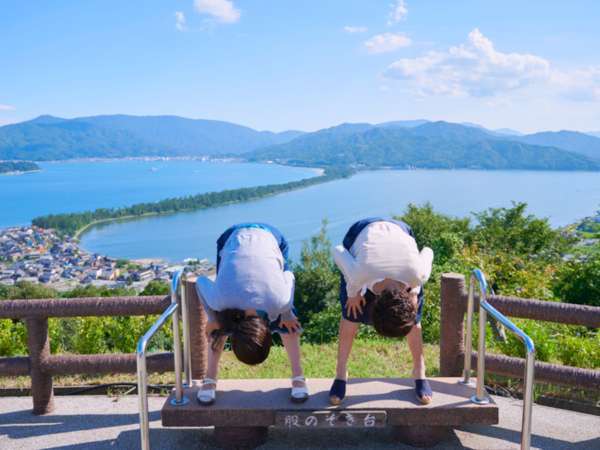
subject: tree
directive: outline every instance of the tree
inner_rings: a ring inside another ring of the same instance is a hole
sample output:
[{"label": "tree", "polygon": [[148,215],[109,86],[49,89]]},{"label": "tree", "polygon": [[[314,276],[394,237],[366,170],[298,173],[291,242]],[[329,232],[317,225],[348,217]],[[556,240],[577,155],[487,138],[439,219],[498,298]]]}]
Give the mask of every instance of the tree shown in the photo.
[{"label": "tree", "polygon": [[304,244],[301,254],[300,263],[293,266],[296,280],[295,287],[295,306],[301,320],[306,322],[312,314],[322,311],[329,305],[335,304],[339,287],[339,272],[331,256],[331,243],[327,237],[326,232],[327,222],[323,221],[321,231]]},{"label": "tree", "polygon": [[460,252],[463,246],[465,238],[470,232],[470,222],[469,218],[455,218],[435,212],[431,204],[427,203],[422,206],[418,206],[411,203],[400,219],[410,225],[420,248],[426,246],[433,249],[436,264],[442,265],[456,257]]},{"label": "tree", "polygon": [[526,213],[527,203],[514,203],[511,208],[491,208],[479,213],[474,214],[478,222],[473,231],[471,242],[487,253],[497,252],[505,254],[532,257],[539,259],[554,260],[561,257],[573,244],[573,240],[563,235],[560,230],[552,229],[547,218],[538,218]]}]

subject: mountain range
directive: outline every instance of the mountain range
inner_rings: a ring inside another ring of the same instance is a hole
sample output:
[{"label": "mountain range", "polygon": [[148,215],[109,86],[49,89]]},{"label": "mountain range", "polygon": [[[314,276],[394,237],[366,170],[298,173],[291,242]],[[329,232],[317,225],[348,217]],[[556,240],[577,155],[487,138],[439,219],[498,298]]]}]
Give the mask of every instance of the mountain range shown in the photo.
[{"label": "mountain range", "polygon": [[[595,154],[595,159],[588,156],[593,152],[587,147],[576,150],[578,141],[574,138],[571,151],[547,145],[537,145],[521,141],[528,136],[504,136],[476,127],[444,122],[428,122],[415,126],[406,126],[402,123],[388,124],[381,126],[365,124],[345,124],[300,136],[286,143],[271,146],[254,151],[246,156],[252,161],[273,161],[289,164],[326,166],[348,164],[358,167],[428,168],[432,169],[449,168],[543,170],[600,170],[600,147]],[[584,135],[591,139],[600,140]]]},{"label": "mountain range", "polygon": [[192,156],[226,154],[239,154],[261,147],[286,142],[301,134],[297,131],[286,131],[278,134],[268,131],[258,131],[244,126],[222,121],[183,118],[175,116],[145,116],[107,115],[69,119],[64,119],[51,116],[42,116],[29,121],[0,127],[0,160],[32,160],[37,161],[97,157],[107,158],[145,156]]},{"label": "mountain range", "polygon": [[23,160],[36,161],[99,157],[107,158],[153,156],[239,156],[250,160],[326,166],[351,165],[358,167],[395,167],[566,170],[600,170],[600,138],[593,135],[571,131],[547,132],[525,134],[509,129],[489,130],[477,124],[467,123],[432,122],[424,119],[387,122],[378,124],[360,123],[347,123],[309,133],[293,130],[277,133],[258,130],[228,122],[167,116],[106,115],[71,119],[43,116],[29,121],[0,127],[0,160]]}]

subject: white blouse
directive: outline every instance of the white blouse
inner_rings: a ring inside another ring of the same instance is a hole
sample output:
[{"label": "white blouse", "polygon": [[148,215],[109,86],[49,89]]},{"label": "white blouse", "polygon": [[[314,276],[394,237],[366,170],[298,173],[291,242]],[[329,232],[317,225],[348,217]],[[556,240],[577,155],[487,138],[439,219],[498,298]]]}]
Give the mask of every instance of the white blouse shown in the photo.
[{"label": "white blouse", "polygon": [[198,277],[196,284],[197,291],[206,309],[209,321],[213,322],[217,319],[214,312],[232,308],[237,309],[254,309],[266,312],[272,322],[281,315],[283,320],[289,320],[294,317],[293,311],[294,287],[295,278],[292,272],[284,270],[285,262],[276,240],[270,231],[256,228],[244,228],[239,230],[229,238],[220,253],[221,261],[219,271],[214,282],[206,277]]},{"label": "white blouse", "polygon": [[332,256],[345,278],[347,294],[349,298],[359,295],[363,295],[377,283],[387,278],[403,282],[413,288],[413,292],[419,293],[421,287],[429,278],[431,274],[433,258],[433,252],[430,248],[426,247],[419,252],[415,239],[407,233],[401,227],[391,222],[379,221],[368,225],[360,232],[349,252],[341,244],[332,249]]}]

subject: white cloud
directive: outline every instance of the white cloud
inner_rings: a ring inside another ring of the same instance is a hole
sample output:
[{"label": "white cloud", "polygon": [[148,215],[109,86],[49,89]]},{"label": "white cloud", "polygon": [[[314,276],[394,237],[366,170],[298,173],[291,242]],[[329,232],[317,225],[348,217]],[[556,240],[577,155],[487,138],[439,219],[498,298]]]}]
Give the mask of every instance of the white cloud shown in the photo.
[{"label": "white cloud", "polygon": [[496,50],[492,42],[481,33],[477,28],[468,34],[468,42],[451,48],[443,52],[430,52],[420,57],[400,59],[389,66],[386,72],[386,76],[397,79],[408,80],[414,84],[419,94],[428,95],[434,94],[481,97],[491,96],[518,89],[537,82],[550,80],[550,62],[543,58],[532,54],[503,53]]},{"label": "white cloud", "polygon": [[368,31],[368,28],[363,26],[344,26],[343,29],[345,32],[350,33],[363,33]]},{"label": "white cloud", "polygon": [[0,104],[0,111],[14,111],[16,108],[14,106],[5,104]]},{"label": "white cloud", "polygon": [[404,0],[396,0],[396,2],[390,5],[391,9],[388,20],[388,25],[392,25],[399,22],[405,18],[408,13],[408,9]]},{"label": "white cloud", "polygon": [[232,1],[228,0],[195,0],[194,3],[195,8],[199,13],[209,15],[218,21],[224,23],[234,23],[239,21],[241,15],[240,10],[236,8]]},{"label": "white cloud", "polygon": [[561,96],[569,100],[576,101],[600,101],[600,66],[575,69],[568,71],[562,71],[558,70],[552,72],[551,83],[558,88]]},{"label": "white cloud", "polygon": [[375,35],[363,43],[369,53],[374,53],[372,54],[391,52],[403,47],[411,46],[411,39],[401,33],[382,33],[384,34]]},{"label": "white cloud", "polygon": [[176,29],[180,31],[186,31],[187,29],[186,18],[184,13],[180,11],[176,11],[174,14],[176,23],[175,24]]}]

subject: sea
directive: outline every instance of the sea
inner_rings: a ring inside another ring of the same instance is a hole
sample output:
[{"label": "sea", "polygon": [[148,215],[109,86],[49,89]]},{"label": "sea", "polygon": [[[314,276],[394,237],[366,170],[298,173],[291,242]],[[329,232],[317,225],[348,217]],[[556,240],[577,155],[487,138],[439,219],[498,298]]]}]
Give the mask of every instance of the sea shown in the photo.
[{"label": "sea", "polygon": [[[210,209],[101,224],[91,228],[81,236],[81,246],[88,251],[119,258],[138,259],[154,258],[176,263],[188,257],[215,259],[215,241],[226,228],[235,223],[253,221],[270,223],[280,229],[289,241],[292,259],[298,260],[303,245],[325,225],[329,237],[334,244],[340,242],[349,226],[360,218],[375,216],[385,217],[402,214],[410,203],[420,205],[429,201],[437,211],[462,218],[492,207],[509,207],[514,202],[527,202],[529,213],[546,218],[556,227],[568,225],[593,214],[600,208],[600,174],[592,172],[492,171],[466,170],[378,170],[359,173],[350,178],[338,180],[241,204],[234,204]],[[316,169],[264,164],[191,160],[111,160],[40,163],[42,171],[15,176],[0,176],[0,227],[29,224],[33,217],[45,214],[71,212],[121,206],[173,197],[240,187],[286,182],[317,175]]]}]

